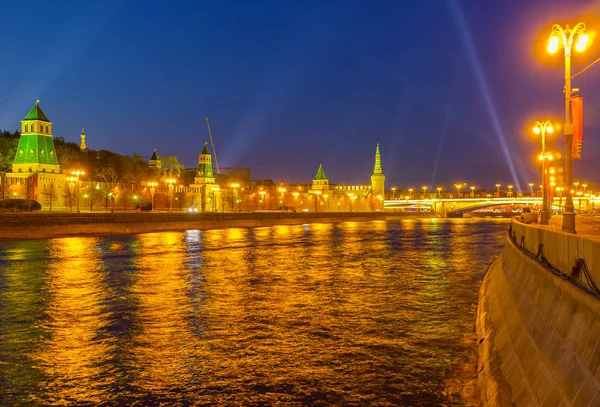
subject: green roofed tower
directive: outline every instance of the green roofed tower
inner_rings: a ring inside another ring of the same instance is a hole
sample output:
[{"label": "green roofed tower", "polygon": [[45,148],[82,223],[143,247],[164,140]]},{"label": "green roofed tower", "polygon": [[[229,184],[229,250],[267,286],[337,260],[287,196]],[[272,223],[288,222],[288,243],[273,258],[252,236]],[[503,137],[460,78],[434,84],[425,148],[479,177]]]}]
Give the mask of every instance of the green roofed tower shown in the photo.
[{"label": "green roofed tower", "polygon": [[373,173],[371,176],[371,182],[373,197],[382,196],[380,197],[384,198],[385,186],[385,175],[383,174],[380,154],[379,143],[377,143],[375,155],[375,160]]},{"label": "green roofed tower", "polygon": [[195,179],[195,184],[213,184],[215,181],[212,164],[212,159],[211,155],[208,151],[207,146],[207,142],[205,142],[202,152],[199,156],[199,160],[198,169]]},{"label": "green roofed tower", "polygon": [[37,100],[35,105],[21,122],[22,126],[20,139],[13,164],[13,173],[25,172],[27,173],[40,172],[60,173],[60,167],[53,142],[52,133],[52,124],[47,117],[39,105],[39,100]]},{"label": "green roofed tower", "polygon": [[326,176],[323,169],[322,164],[320,164],[315,178],[313,180],[312,185],[312,189],[314,190],[318,190],[329,189],[329,181]]}]

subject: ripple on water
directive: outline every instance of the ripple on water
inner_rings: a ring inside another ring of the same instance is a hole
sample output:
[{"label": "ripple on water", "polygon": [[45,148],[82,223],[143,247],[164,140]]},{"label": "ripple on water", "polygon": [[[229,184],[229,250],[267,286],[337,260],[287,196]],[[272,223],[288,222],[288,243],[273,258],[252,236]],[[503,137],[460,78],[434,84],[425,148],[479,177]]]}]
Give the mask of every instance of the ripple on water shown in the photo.
[{"label": "ripple on water", "polygon": [[468,405],[467,384],[473,377],[475,351],[474,316],[480,282],[487,268],[503,244],[506,221],[464,219],[327,224],[159,233],[97,238],[71,238],[0,243],[0,404],[20,406],[71,405],[170,405],[215,404],[270,405]]}]

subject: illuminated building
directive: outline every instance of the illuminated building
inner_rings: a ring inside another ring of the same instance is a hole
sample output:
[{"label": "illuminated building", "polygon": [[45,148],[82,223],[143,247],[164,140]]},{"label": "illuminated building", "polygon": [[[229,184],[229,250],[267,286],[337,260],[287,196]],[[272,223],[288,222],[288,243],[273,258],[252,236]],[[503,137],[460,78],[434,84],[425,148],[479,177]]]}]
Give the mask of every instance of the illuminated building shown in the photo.
[{"label": "illuminated building", "polygon": [[86,136],[83,127],[82,130],[80,137],[81,137],[80,149],[83,151],[87,150],[86,140]]},{"label": "illuminated building", "polygon": [[219,198],[215,188],[214,192],[212,187],[217,188],[213,171],[212,161],[212,157],[207,148],[207,142],[205,142],[202,151],[199,156],[198,170],[194,179],[194,184],[189,185],[197,199],[193,207],[199,207],[198,210],[203,212],[212,210],[213,206],[216,210],[217,205],[206,205],[210,202]]},{"label": "illuminated building", "polygon": [[47,117],[39,105],[39,99],[34,106],[21,122],[21,134],[12,168],[13,172],[6,175],[7,183],[11,194],[11,198],[37,201],[42,205],[42,209],[64,209],[64,190],[66,186],[65,175],[61,174],[61,170],[52,137],[52,123]]}]

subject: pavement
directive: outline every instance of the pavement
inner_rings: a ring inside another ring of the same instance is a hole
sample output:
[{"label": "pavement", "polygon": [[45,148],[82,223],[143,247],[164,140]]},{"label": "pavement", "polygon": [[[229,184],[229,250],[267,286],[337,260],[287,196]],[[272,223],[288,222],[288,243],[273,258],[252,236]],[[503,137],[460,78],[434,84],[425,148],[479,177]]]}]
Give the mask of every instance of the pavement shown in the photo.
[{"label": "pavement", "polygon": [[[576,217],[576,231],[578,235],[600,236],[600,215],[578,214]],[[552,230],[561,231],[562,229],[562,215],[555,215],[551,218],[549,226]]]}]

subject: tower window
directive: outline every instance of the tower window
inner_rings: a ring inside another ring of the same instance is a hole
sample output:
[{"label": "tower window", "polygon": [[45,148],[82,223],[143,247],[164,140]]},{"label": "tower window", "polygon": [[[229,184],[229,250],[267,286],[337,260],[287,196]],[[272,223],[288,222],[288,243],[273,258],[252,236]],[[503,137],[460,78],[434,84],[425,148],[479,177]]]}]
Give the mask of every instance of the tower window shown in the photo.
[{"label": "tower window", "polygon": [[30,149],[30,156],[33,157],[34,155],[34,150],[32,149]]},{"label": "tower window", "polygon": [[25,127],[25,132],[29,132],[29,125],[26,124]]},{"label": "tower window", "polygon": [[49,131],[48,132],[48,127],[46,124],[45,128],[45,132],[48,133]]},{"label": "tower window", "polygon": [[49,154],[51,159],[52,158],[54,157],[54,152],[51,150]]},{"label": "tower window", "polygon": [[43,158],[44,156],[44,151],[42,148],[40,151],[40,154]]},{"label": "tower window", "polygon": [[21,149],[19,152],[19,156],[22,157],[24,156],[24,151]]}]

